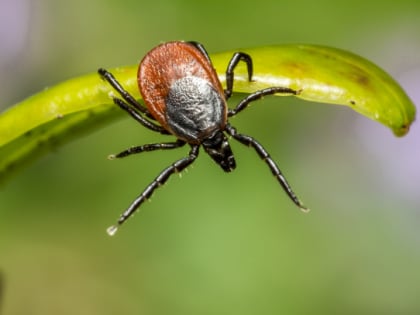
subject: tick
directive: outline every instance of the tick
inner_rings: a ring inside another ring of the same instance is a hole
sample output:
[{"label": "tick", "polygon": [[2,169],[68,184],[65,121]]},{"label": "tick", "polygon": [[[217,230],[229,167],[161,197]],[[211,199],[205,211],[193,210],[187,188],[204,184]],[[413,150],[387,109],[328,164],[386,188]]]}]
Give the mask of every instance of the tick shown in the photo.
[{"label": "tick", "polygon": [[227,100],[231,97],[234,81],[234,68],[242,61],[247,65],[248,80],[252,82],[253,64],[251,56],[243,52],[235,52],[227,66],[226,75],[226,89],[223,88],[206,50],[200,43],[194,42],[175,41],[161,44],[148,52],[139,65],[137,77],[139,89],[146,106],[140,103],[124,89],[111,73],[104,69],[98,69],[98,74],[114,88],[121,98],[112,96],[114,103],[145,127],[161,134],[175,136],[176,140],[171,142],[155,143],[132,147],[109,157],[113,159],[126,157],[130,155],[148,151],[176,149],[188,144],[190,148],[188,156],[176,161],[158,175],[120,216],[116,224],[107,229],[108,234],[113,235],[117,230],[141,205],[145,201],[150,198],[156,189],[165,183],[172,174],[180,172],[193,163],[198,156],[200,147],[226,172],[232,172],[237,166],[226,134],[246,146],[252,147],[266,164],[291,200],[303,211],[308,211],[293,191],[277,165],[259,142],[252,137],[238,132],[229,122],[229,118],[238,114],[252,102],[265,96],[277,93],[295,95],[300,92],[286,87],[272,87],[256,91],[243,99],[232,109],[228,109]]}]

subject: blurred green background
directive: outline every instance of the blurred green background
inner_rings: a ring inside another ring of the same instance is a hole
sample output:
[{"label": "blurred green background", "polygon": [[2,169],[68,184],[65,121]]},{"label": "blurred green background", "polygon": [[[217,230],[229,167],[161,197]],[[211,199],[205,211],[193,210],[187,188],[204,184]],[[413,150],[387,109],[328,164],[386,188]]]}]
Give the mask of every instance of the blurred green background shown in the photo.
[{"label": "blurred green background", "polygon": [[[232,174],[225,174],[204,153],[180,180],[176,175],[111,239],[104,231],[156,175],[173,161],[187,154],[186,148],[168,152],[154,152],[117,161],[107,161],[106,156],[134,145],[160,141],[162,137],[146,130],[128,117],[64,147],[37,161],[2,187],[0,193],[0,310],[5,314],[369,314],[420,314],[420,187],[420,129],[416,122],[406,137],[397,139],[384,127],[341,107],[273,97],[254,105],[231,122],[240,130],[260,140],[278,163],[296,192],[312,210],[308,215],[296,209],[253,151],[232,141],[238,167]],[[95,71],[99,68],[137,63],[147,51],[162,41],[185,39],[203,42],[209,52],[270,44],[297,43],[321,44],[350,50],[375,62],[398,80],[416,104],[420,104],[420,1],[358,1],[305,0],[219,1],[172,0],[162,1],[106,1],[0,0],[0,80],[1,110],[45,88],[71,77]]]}]

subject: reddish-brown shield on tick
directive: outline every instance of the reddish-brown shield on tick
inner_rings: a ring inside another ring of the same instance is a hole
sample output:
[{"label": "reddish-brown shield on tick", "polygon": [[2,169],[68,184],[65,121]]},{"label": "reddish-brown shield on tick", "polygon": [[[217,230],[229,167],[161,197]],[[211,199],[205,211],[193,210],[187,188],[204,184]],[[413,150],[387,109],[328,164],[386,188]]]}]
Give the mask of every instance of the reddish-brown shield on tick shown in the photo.
[{"label": "reddish-brown shield on tick", "polygon": [[115,234],[119,226],[124,223],[157,188],[165,183],[172,174],[180,172],[196,160],[201,146],[225,172],[230,172],[236,168],[236,163],[226,134],[244,145],[254,148],[256,152],[265,162],[291,200],[303,211],[308,210],[296,196],[277,165],[259,142],[250,136],[239,133],[229,122],[229,118],[244,110],[250,103],[267,95],[279,93],[294,95],[300,92],[284,87],[272,87],[257,91],[247,96],[232,109],[227,108],[227,100],[231,97],[234,81],[234,69],[241,60],[247,64],[248,80],[252,81],[253,65],[251,56],[243,52],[236,52],[228,63],[226,73],[226,89],[223,89],[206,51],[202,45],[196,42],[175,41],[164,43],[154,48],[144,57],[139,66],[137,79],[140,92],[143,98],[145,106],[140,103],[122,87],[112,74],[104,69],[99,69],[97,73],[117,91],[121,98],[112,96],[114,103],[129,114],[146,128],[164,135],[171,135],[177,138],[171,142],[147,144],[129,148],[109,158],[121,158],[129,155],[148,151],[174,149],[188,144],[190,148],[188,156],[176,161],[160,173],[132,203],[120,217],[116,225],[111,226],[107,231],[111,235]]}]

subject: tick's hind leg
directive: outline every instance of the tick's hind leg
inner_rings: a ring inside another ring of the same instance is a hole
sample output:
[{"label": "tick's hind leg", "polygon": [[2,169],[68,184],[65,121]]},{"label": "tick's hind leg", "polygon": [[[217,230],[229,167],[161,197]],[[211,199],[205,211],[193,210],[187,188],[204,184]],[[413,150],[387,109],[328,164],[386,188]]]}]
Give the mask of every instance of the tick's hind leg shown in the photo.
[{"label": "tick's hind leg", "polygon": [[230,125],[226,125],[226,130],[232,137],[238,141],[243,144],[254,148],[259,156],[263,159],[270,169],[272,173],[276,178],[282,187],[289,197],[301,210],[305,212],[310,211],[303,204],[295,194],[285,178],[277,165],[272,159],[268,153],[264,148],[258,141],[253,138],[249,136],[237,133],[236,129]]},{"label": "tick's hind leg", "polygon": [[233,91],[234,75],[234,70],[240,61],[244,61],[247,65],[248,79],[250,83],[252,81],[253,69],[253,65],[251,56],[243,52],[236,52],[234,54],[229,62],[226,72],[226,89],[224,90],[225,98],[228,99],[231,97]]},{"label": "tick's hind leg", "polygon": [[260,99],[264,97],[265,96],[277,94],[296,95],[300,93],[300,91],[297,91],[290,88],[284,87],[272,87],[260,90],[259,90],[251,94],[250,94],[239,103],[234,109],[230,109],[228,112],[228,116],[231,117],[237,114],[241,111],[245,109],[250,103]]},{"label": "tick's hind leg", "polygon": [[154,123],[150,121],[143,116],[145,116],[153,120],[155,120],[148,111],[146,107],[137,102],[133,96],[126,91],[110,72],[102,68],[99,68],[98,72],[102,79],[106,80],[121,96],[123,98],[121,99],[112,95],[112,98],[115,104],[128,113],[136,120],[144,126],[149,129],[164,134],[170,134],[163,127]]},{"label": "tick's hind leg", "polygon": [[130,106],[121,99],[114,97],[113,99],[114,103],[129,114],[137,121],[145,127],[153,131],[158,132],[162,134],[169,134],[169,132],[161,126],[154,123],[150,121],[144,117],[134,108]]},{"label": "tick's hind leg", "polygon": [[156,150],[164,150],[173,149],[181,147],[186,144],[185,143],[185,142],[181,140],[174,141],[176,142],[158,143],[146,144],[144,145],[131,147],[119,153],[114,155],[114,154],[108,156],[109,159],[121,158],[134,154],[136,154],[144,152],[148,152]]},{"label": "tick's hind leg", "polygon": [[130,218],[141,205],[143,202],[150,198],[156,189],[164,184],[168,180],[171,175],[175,173],[180,172],[194,162],[198,155],[199,151],[199,145],[192,145],[188,156],[181,159],[177,161],[168,167],[159,174],[133,202],[126,211],[122,214],[118,220],[117,224],[112,226],[107,229],[108,234],[111,235],[115,234],[119,226],[123,224],[128,218]]},{"label": "tick's hind leg", "polygon": [[122,86],[115,78],[112,73],[106,70],[107,69],[100,68],[99,70],[98,68],[98,73],[101,77],[103,79],[107,81],[121,96],[126,102],[137,109],[144,114],[150,115],[149,112],[146,107],[145,107],[136,100],[129,92],[125,90]]}]

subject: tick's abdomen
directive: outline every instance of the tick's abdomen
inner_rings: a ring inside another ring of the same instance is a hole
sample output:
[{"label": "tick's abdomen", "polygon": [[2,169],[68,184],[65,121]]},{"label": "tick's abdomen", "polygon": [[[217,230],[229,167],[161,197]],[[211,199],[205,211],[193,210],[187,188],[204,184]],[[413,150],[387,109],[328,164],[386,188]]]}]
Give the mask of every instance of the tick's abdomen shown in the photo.
[{"label": "tick's abdomen", "polygon": [[166,119],[169,129],[178,137],[190,143],[201,143],[203,140],[212,135],[218,130],[223,130],[225,123],[225,101],[221,97],[220,93],[214,88],[208,80],[195,76],[187,76],[173,81],[170,87],[165,101],[166,105]]}]

